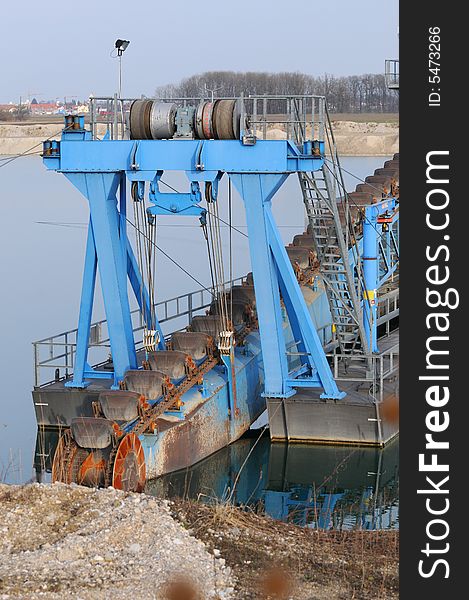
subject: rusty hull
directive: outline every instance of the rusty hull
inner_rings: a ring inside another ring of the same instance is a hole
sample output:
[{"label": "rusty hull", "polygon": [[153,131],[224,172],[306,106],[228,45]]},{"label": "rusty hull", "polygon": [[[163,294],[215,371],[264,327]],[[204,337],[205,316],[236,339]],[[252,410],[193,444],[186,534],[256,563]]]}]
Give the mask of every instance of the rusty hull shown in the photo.
[{"label": "rusty hull", "polygon": [[144,434],[141,438],[145,453],[148,479],[152,478],[193,465],[241,437],[266,408],[265,400],[261,394],[262,387],[260,375],[261,369],[261,356],[255,334],[247,346],[247,352],[236,352],[237,414],[232,409],[228,384],[221,368],[215,368],[205,376],[203,387],[194,388],[183,396],[184,405],[180,411],[171,414],[167,413],[157,421],[158,431],[153,434]]}]

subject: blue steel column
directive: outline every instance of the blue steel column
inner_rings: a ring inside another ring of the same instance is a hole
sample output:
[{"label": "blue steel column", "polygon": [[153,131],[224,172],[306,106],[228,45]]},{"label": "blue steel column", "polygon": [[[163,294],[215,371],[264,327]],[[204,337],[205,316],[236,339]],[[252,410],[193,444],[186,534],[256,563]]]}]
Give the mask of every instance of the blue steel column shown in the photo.
[{"label": "blue steel column", "polygon": [[364,298],[364,308],[363,313],[364,327],[371,352],[378,352],[376,319],[377,315],[377,290],[379,278],[378,268],[377,211],[372,205],[365,208],[365,218],[363,222],[363,270],[365,287]]},{"label": "blue steel column", "polygon": [[266,209],[266,219],[268,227],[269,242],[283,285],[284,293],[288,295],[286,306],[291,307],[289,315],[290,322],[295,323],[295,328],[300,328],[302,341],[307,354],[312,370],[317,372],[320,383],[324,390],[322,398],[342,399],[346,394],[339,390],[333,376],[317,332],[311,317],[284,246],[279,234],[269,205]]},{"label": "blue steel column", "polygon": [[73,387],[84,388],[89,384],[84,381],[84,374],[87,363],[89,341],[97,268],[97,258],[92,225],[90,220],[88,230],[82,288],[77,336],[76,343],[76,351],[73,374],[73,381],[64,383],[66,387]]},{"label": "blue steel column", "polygon": [[268,230],[265,213],[265,206],[287,178],[287,174],[270,175],[254,174],[229,174],[242,198],[245,206],[252,269],[256,295],[256,302],[264,369],[264,395],[268,397],[287,397],[293,394],[294,390],[285,384],[288,377],[288,367],[286,358],[278,279],[276,268],[270,248]]},{"label": "blue steel column", "polygon": [[119,176],[119,229],[120,239],[122,250],[125,256],[127,252],[127,209],[126,176],[123,171]]},{"label": "blue steel column", "polygon": [[[387,263],[388,268],[389,270],[392,266],[391,259],[392,255],[391,250],[391,235],[392,224],[390,224],[386,227],[386,231],[383,231],[383,229],[381,226],[381,235],[385,234],[384,235],[385,243],[385,256]],[[381,279],[381,274],[379,274],[379,275]]]},{"label": "blue steel column", "polygon": [[67,176],[89,200],[91,221],[93,228],[103,297],[108,327],[114,370],[115,385],[123,378],[125,371],[131,368],[137,368],[137,363],[127,291],[127,257],[124,253],[120,238],[120,219],[116,195],[119,179],[119,173],[68,173]]}]

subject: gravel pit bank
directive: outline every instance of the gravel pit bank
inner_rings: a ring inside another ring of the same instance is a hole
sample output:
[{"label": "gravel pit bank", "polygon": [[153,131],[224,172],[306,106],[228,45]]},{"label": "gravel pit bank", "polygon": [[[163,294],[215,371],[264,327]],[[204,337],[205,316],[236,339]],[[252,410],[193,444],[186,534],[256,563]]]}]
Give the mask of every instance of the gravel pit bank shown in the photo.
[{"label": "gravel pit bank", "polygon": [[49,485],[32,484],[24,486],[12,486],[0,485],[0,599],[63,599],[166,599],[171,597],[170,588],[185,575],[198,593],[192,594],[191,600],[227,600],[237,598],[233,591],[234,579],[221,557],[208,552],[202,541],[193,537],[171,516],[168,502],[142,494],[131,494],[109,489],[96,490],[79,486],[59,484]]},{"label": "gravel pit bank", "polygon": [[[354,122],[352,114],[350,121],[333,121],[333,127],[338,151],[341,156],[390,156],[399,151],[399,122]],[[61,123],[47,124],[30,124],[26,123],[21,125],[0,123],[0,155],[13,155],[29,151],[38,154],[42,151],[42,141],[46,139],[60,139],[61,129]],[[281,124],[268,126],[268,139],[286,139],[285,129]],[[98,136],[103,137],[106,131],[106,127],[100,123],[98,127]]]},{"label": "gravel pit bank", "polygon": [[[24,486],[0,486],[0,600],[20,599],[51,599],[112,600],[116,599],[199,600],[398,600],[398,551],[399,533],[395,531],[319,531],[279,522],[223,502],[208,505],[184,500],[165,501],[142,494],[128,494],[111,488],[98,490],[78,486],[33,484]],[[181,585],[177,592],[174,583],[183,581],[183,575],[189,577],[189,587]]]}]

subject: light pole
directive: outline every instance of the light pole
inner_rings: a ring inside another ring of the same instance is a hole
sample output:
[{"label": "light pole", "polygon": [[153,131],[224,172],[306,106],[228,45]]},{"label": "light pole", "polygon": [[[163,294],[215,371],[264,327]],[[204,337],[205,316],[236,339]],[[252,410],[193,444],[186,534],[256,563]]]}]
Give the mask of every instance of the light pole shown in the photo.
[{"label": "light pole", "polygon": [[115,43],[115,47],[117,50],[117,54],[119,61],[119,73],[118,92],[118,96],[120,99],[122,91],[122,55],[129,45],[131,41],[121,39],[117,39]]}]

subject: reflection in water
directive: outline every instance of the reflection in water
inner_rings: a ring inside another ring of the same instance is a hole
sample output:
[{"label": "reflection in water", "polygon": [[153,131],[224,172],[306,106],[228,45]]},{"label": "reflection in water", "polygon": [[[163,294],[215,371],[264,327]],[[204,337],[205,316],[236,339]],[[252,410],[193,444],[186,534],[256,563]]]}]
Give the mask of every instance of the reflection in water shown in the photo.
[{"label": "reflection in water", "polygon": [[247,505],[260,509],[275,519],[286,520],[308,527],[347,529],[359,527],[365,529],[377,529],[398,528],[398,441],[396,440],[384,449],[309,445],[303,444],[272,444],[266,436],[256,446],[253,438],[242,439],[191,468],[164,476],[147,484],[147,492],[158,496],[191,498],[209,502],[231,497],[236,504]]},{"label": "reflection in water", "polygon": [[[8,281],[10,288],[15,290],[14,302],[5,292],[0,297],[2,319],[1,324],[0,364],[8,365],[8,371],[2,378],[2,396],[5,400],[0,411],[0,478],[17,484],[30,479],[36,423],[31,395],[33,370],[28,365],[31,342],[74,327],[77,322],[77,302],[80,297],[88,208],[79,192],[62,176],[47,171],[39,157],[32,156],[10,163],[2,172],[2,193],[10,202],[0,202],[0,215],[3,223],[17,223],[18,205],[22,207],[22,235],[18,236],[17,228],[4,226],[0,238],[0,256],[13,256],[14,260],[2,260],[2,281]],[[205,243],[197,217],[172,217],[161,218],[159,226],[159,246],[207,287],[210,283],[210,273],[206,257]],[[289,243],[294,235],[304,230],[305,216],[297,177],[289,177],[275,197],[272,208],[284,242]],[[174,264],[160,253],[157,258],[158,285],[156,291],[158,301],[195,290],[194,281],[181,272],[175,272]],[[355,189],[358,177],[362,179],[381,166],[387,157],[345,157],[341,159],[347,190]],[[247,237],[237,234],[233,238],[234,276],[244,275],[251,270]],[[245,231],[244,204],[233,189],[232,218],[237,228]],[[220,218],[227,222],[230,218],[227,183],[224,177],[220,183]],[[188,181],[184,173],[168,172],[165,178],[168,183],[181,191],[187,189]],[[223,250],[228,254],[231,239],[228,226],[222,225]],[[99,319],[105,317],[99,293],[94,318]],[[27,181],[34,194],[25,194],[18,181]],[[45,223],[76,223],[77,226],[50,226]],[[54,276],[44,277],[44,264]],[[53,368],[50,373],[44,373],[46,379],[53,379]],[[31,303],[31,290],[36,292]],[[11,361],[12,355],[21,359]]]},{"label": "reflection in water", "polygon": [[[346,446],[319,446],[307,444],[287,444],[271,443],[267,435],[256,443],[257,437],[245,437],[194,466],[148,482],[146,492],[153,495],[168,498],[190,498],[207,502],[230,499],[234,504],[248,506],[264,512],[273,518],[313,528],[334,529],[395,529],[399,527],[398,479],[399,443],[397,439],[383,448],[361,448]],[[40,481],[43,473],[51,471],[51,461],[58,438],[58,430],[46,429],[37,436],[35,462],[36,472]]]},{"label": "reflection in water", "polygon": [[[398,456],[399,444],[397,439],[382,449],[369,447],[323,446],[304,444],[271,443],[267,435],[256,442],[257,437],[246,437],[223,449],[191,468],[169,474],[147,483],[147,493],[166,498],[179,497],[211,502],[230,498],[236,505],[248,505],[274,518],[313,528],[336,529],[386,529],[399,527],[398,483]],[[58,438],[57,430],[45,429],[37,437],[35,461],[36,473],[51,471],[51,461]]]},{"label": "reflection in water", "polygon": [[62,431],[57,428],[49,427],[37,427],[36,442],[33,461],[33,466],[36,476],[36,481],[41,482],[49,482],[50,480],[49,474],[52,472],[52,463],[57,444]]}]

